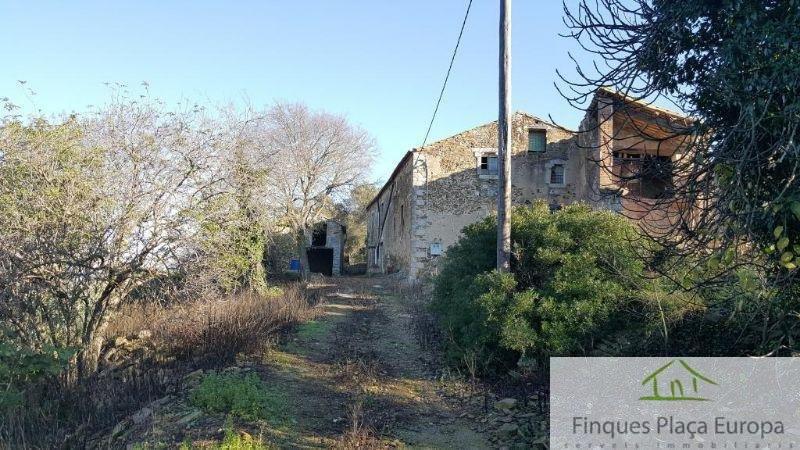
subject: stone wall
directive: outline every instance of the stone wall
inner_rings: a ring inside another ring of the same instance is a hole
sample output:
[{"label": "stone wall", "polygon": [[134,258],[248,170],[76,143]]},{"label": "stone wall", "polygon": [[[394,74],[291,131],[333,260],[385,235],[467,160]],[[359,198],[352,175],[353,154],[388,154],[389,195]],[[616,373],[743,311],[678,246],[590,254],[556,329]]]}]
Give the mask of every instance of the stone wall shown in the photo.
[{"label": "stone wall", "polygon": [[413,161],[410,152],[401,162],[388,182],[367,210],[367,269],[369,273],[387,273],[402,272],[407,273],[410,264],[411,254],[411,212],[413,199],[412,194],[412,167]]},{"label": "stone wall", "polygon": [[[446,249],[458,240],[464,227],[496,213],[497,176],[479,170],[482,156],[497,155],[497,123],[491,122],[407,153],[370,208],[370,221],[368,227],[368,251],[369,271],[383,273],[402,272],[413,280],[437,271],[437,262]],[[540,199],[555,207],[576,202],[587,202],[595,207],[633,214],[634,221],[658,224],[674,219],[674,205],[660,206],[657,216],[632,208],[620,194],[618,182],[605,168],[614,165],[614,153],[623,143],[619,133],[624,131],[624,124],[618,121],[615,100],[599,92],[576,132],[567,130],[527,114],[517,113],[512,117],[511,179],[513,205],[524,205]],[[529,152],[529,130],[546,130],[546,147],[544,152]],[[555,183],[558,177],[550,177],[553,166],[564,167],[563,183]],[[647,123],[650,119],[646,115],[633,118]],[[669,148],[674,153],[679,145],[669,143]],[[647,150],[654,144],[645,141],[644,145]],[[665,148],[663,142],[658,149]]]},{"label": "stone wall", "polygon": [[[497,124],[493,122],[434,143],[414,152],[414,208],[412,214],[411,259],[408,276],[415,279],[434,269],[439,249],[444,250],[457,241],[463,227],[496,213],[497,176],[479,175],[480,156],[496,154],[497,140]],[[517,205],[529,203],[537,199],[542,199],[553,205],[562,205],[585,199],[590,191],[591,169],[585,151],[578,150],[575,133],[528,115],[517,113],[512,118],[512,202]],[[528,133],[530,129],[546,129],[547,150],[542,153],[528,152]],[[558,185],[550,184],[550,168],[555,164],[562,164],[565,169],[564,184]]]},{"label": "stone wall", "polygon": [[578,132],[576,136],[578,149],[585,155],[585,160],[587,165],[585,170],[587,191],[583,200],[599,209],[610,209],[618,212],[620,208],[620,200],[607,174],[602,171],[600,166],[602,162],[609,163],[612,152],[609,139],[613,136],[613,122],[607,119],[613,111],[611,104],[600,101],[599,95],[593,104],[587,111],[579,126]]},{"label": "stone wall", "polygon": [[332,248],[333,252],[332,275],[335,276],[341,276],[343,267],[342,260],[344,245],[346,237],[345,231],[340,223],[332,220],[326,221],[326,247]]}]

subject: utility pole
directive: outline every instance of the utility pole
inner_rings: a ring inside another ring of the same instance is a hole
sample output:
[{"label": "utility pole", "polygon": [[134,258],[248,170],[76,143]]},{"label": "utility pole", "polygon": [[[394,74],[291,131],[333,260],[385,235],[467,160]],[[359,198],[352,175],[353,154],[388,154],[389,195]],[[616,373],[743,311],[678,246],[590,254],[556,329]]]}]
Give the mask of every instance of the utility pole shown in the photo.
[{"label": "utility pole", "polygon": [[511,131],[510,123],[511,107],[511,82],[510,78],[511,64],[511,0],[500,0],[499,49],[499,107],[498,130],[498,179],[497,208],[497,268],[501,273],[510,271],[511,237],[510,215],[511,211]]}]

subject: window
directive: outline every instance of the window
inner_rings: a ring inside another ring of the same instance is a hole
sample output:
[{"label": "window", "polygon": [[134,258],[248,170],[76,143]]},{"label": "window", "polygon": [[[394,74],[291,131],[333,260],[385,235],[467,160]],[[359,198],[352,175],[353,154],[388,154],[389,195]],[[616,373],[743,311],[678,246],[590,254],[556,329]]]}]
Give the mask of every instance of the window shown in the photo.
[{"label": "window", "polygon": [[433,256],[440,256],[442,253],[442,244],[438,242],[435,242],[430,244],[430,255]]},{"label": "window", "polygon": [[528,152],[533,153],[544,153],[546,150],[546,129],[529,129],[528,134]]},{"label": "window", "polygon": [[475,162],[477,170],[478,178],[482,180],[497,179],[499,171],[499,163],[496,148],[473,148],[472,150],[475,157]]},{"label": "window", "polygon": [[649,155],[637,149],[630,149],[626,151],[613,151],[613,160],[612,173],[619,178],[620,184],[628,189],[631,196],[637,198],[670,198],[673,194],[672,173],[674,169],[671,158],[667,156]]},{"label": "window", "polygon": [[543,174],[547,185],[551,187],[566,187],[566,159],[550,159],[545,165]]},{"label": "window", "polygon": [[672,162],[669,157],[645,155],[641,158],[639,166],[632,179],[629,183],[630,193],[635,197],[655,199],[662,198],[671,198],[673,194],[672,173],[674,169]]},{"label": "window", "polygon": [[565,185],[565,169],[563,164],[553,164],[550,169],[550,179],[549,184],[554,185]]},{"label": "window", "polygon": [[482,175],[498,175],[498,163],[497,156],[486,155],[480,157],[480,168],[479,173]]}]

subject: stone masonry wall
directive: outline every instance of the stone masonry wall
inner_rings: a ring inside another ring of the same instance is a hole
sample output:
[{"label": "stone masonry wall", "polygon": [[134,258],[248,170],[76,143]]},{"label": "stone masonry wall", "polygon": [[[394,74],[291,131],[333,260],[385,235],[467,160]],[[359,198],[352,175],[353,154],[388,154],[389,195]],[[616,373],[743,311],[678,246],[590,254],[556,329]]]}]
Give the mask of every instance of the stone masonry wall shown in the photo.
[{"label": "stone masonry wall", "polygon": [[[367,231],[372,246],[381,246],[380,258],[372,262],[370,270],[374,272],[407,272],[408,278],[414,280],[436,271],[438,257],[459,239],[463,227],[496,213],[497,176],[479,171],[481,156],[496,155],[497,139],[497,124],[492,122],[409,152],[372,206],[373,219]],[[671,206],[657,208],[658,218],[650,208],[643,212],[630,207],[618,193],[615,179],[599,167],[613,165],[613,151],[623,143],[617,135],[625,124],[617,124],[614,99],[599,91],[576,133],[526,114],[516,112],[512,119],[511,179],[512,185],[512,204],[517,205],[527,204],[540,199],[555,207],[579,201],[588,203],[597,208],[614,210],[628,216],[633,212],[634,220],[657,224],[674,216]],[[542,152],[528,152],[530,129],[546,131],[546,150]],[[564,182],[556,184],[551,177],[551,169],[557,165],[564,167]],[[382,234],[378,229],[379,218],[386,221]],[[650,121],[645,110],[644,122]]]},{"label": "stone masonry wall", "polygon": [[[497,125],[493,122],[434,143],[414,152],[413,192],[414,198],[412,216],[410,278],[415,279],[435,269],[436,251],[445,249],[457,241],[464,227],[495,213],[498,184],[496,177],[478,174],[480,155],[496,154],[497,140]],[[512,117],[512,202],[517,205],[529,203],[536,199],[543,199],[551,204],[563,205],[586,199],[590,192],[591,170],[586,152],[578,150],[575,133],[527,115],[518,113]],[[544,153],[528,153],[528,132],[530,128],[546,130],[547,147]],[[565,168],[565,183],[561,185],[550,185],[550,167],[554,164],[563,164]]]},{"label": "stone masonry wall", "polygon": [[[411,243],[412,173],[412,160],[404,160],[402,165],[380,194],[379,198],[369,208],[367,214],[368,220],[367,233],[368,273],[387,273],[402,272],[407,273],[410,264],[411,254]],[[374,257],[374,248],[379,248],[378,259]]]},{"label": "stone masonry wall", "polygon": [[342,259],[344,242],[346,237],[343,232],[341,224],[333,220],[327,221],[326,232],[326,247],[331,247],[333,250],[332,276],[340,276],[342,273]]}]

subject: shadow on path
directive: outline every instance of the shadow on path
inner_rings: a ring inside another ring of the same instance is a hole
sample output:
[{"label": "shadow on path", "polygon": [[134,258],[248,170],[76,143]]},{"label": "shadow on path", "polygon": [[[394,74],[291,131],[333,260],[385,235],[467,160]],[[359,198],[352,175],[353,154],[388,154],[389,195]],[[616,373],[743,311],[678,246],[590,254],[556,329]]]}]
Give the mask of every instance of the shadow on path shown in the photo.
[{"label": "shadow on path", "polygon": [[321,313],[315,321],[301,325],[288,341],[266,355],[262,376],[269,383],[280,387],[286,393],[294,426],[266,430],[266,438],[283,446],[296,448],[364,446],[373,447],[448,448],[491,448],[490,442],[484,436],[474,431],[475,424],[464,418],[463,411],[456,411],[437,391],[437,383],[428,356],[416,343],[411,332],[411,316],[390,288],[389,280],[378,278],[339,278],[324,280],[329,284],[312,286],[326,298],[319,306]]}]

